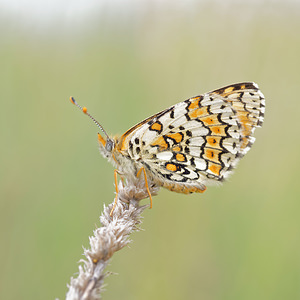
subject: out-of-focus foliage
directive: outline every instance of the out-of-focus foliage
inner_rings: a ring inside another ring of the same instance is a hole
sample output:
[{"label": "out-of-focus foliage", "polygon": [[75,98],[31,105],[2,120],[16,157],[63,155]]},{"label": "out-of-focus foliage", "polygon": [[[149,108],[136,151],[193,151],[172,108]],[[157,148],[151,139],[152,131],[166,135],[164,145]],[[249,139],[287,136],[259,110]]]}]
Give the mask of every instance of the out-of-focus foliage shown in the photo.
[{"label": "out-of-focus foliage", "polygon": [[120,134],[139,121],[171,105],[190,97],[228,84],[243,81],[256,81],[266,97],[265,125],[255,133],[257,141],[228,182],[220,187],[211,187],[202,195],[185,196],[162,190],[154,199],[153,209],[145,211],[143,227],[145,231],[134,235],[134,244],[113,257],[109,270],[118,273],[107,278],[107,292],[103,294],[103,299],[203,299],[208,300],[299,299],[300,261],[300,195],[298,186],[300,161],[299,117],[300,21],[299,8],[296,4],[260,3],[244,5],[235,3],[202,2],[183,7],[172,1],[163,3],[146,1],[142,9],[124,8],[107,9],[104,4],[86,19],[52,22],[50,26],[28,23],[15,17],[2,16],[0,32],[0,133],[1,145],[0,168],[0,214],[1,246],[0,299],[64,299],[70,277],[78,268],[77,263],[82,253],[81,245],[88,246],[88,238],[97,223],[103,204],[113,201],[113,168],[99,154],[97,148],[97,128],[67,100],[73,95],[81,105],[85,105],[110,134]]}]

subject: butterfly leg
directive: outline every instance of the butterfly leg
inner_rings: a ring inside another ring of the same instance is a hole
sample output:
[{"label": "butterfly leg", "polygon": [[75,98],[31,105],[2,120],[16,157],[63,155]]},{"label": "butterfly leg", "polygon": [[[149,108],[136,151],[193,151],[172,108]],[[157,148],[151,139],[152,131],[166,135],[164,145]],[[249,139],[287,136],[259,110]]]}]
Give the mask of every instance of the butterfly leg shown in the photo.
[{"label": "butterfly leg", "polygon": [[150,202],[150,208],[152,208],[152,197],[150,192],[147,178],[146,171],[144,167],[141,167],[141,168],[137,173],[136,177],[138,178],[143,170],[145,181],[145,185],[149,196]]},{"label": "butterfly leg", "polygon": [[[116,169],[115,168],[114,173],[115,184],[116,190],[116,196],[115,198],[113,207],[110,212],[110,215],[111,217],[116,206],[118,197],[118,192],[119,194],[118,188],[117,175],[120,174],[118,170]],[[123,183],[123,178],[122,181]]]}]

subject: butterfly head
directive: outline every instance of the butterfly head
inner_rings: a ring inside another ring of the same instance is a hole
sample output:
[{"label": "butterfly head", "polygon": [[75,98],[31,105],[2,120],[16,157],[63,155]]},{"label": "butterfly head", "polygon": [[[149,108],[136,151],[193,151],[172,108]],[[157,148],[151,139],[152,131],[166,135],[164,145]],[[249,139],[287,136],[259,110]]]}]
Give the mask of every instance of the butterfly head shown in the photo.
[{"label": "butterfly head", "polygon": [[105,140],[98,132],[98,136],[99,148],[101,153],[104,157],[108,158],[112,157],[112,154],[114,150],[115,146],[115,140],[107,136]]}]

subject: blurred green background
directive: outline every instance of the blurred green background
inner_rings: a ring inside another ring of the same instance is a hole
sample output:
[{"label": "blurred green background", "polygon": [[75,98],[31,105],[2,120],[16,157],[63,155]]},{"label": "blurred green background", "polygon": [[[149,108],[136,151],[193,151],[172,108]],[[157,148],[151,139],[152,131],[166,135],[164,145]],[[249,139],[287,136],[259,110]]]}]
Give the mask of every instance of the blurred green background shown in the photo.
[{"label": "blurred green background", "polygon": [[30,7],[20,3],[8,8],[3,0],[0,6],[0,125],[1,154],[0,159],[0,222],[1,244],[0,299],[64,299],[71,276],[78,271],[78,262],[82,257],[82,246],[89,247],[88,237],[96,226],[104,203],[109,204],[114,198],[113,167],[99,155],[97,145],[97,128],[68,101],[71,94],[96,117],[110,134],[121,134],[134,124],[167,107],[188,98],[228,84],[243,81],[256,81],[265,95],[267,106],[264,126],[255,133],[257,141],[228,182],[220,187],[211,187],[202,195],[186,196],[163,190],[154,199],[154,208],[144,212],[143,232],[134,234],[131,246],[116,254],[107,270],[118,273],[107,278],[103,299],[203,299],[207,300],[260,299],[300,299],[300,198],[299,187],[300,147],[299,131],[300,7],[299,2],[273,1],[244,2],[240,1],[107,1],[91,2],[86,9],[83,1],[41,2]]}]

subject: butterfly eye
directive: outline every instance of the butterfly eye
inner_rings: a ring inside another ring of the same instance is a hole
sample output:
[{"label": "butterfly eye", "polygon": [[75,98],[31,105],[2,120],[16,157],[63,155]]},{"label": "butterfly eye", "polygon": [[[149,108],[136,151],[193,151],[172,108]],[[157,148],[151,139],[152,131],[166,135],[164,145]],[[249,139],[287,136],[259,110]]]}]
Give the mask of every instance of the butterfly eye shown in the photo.
[{"label": "butterfly eye", "polygon": [[112,152],[112,151],[114,147],[114,141],[110,139],[107,139],[106,143],[105,148],[108,152]]}]

